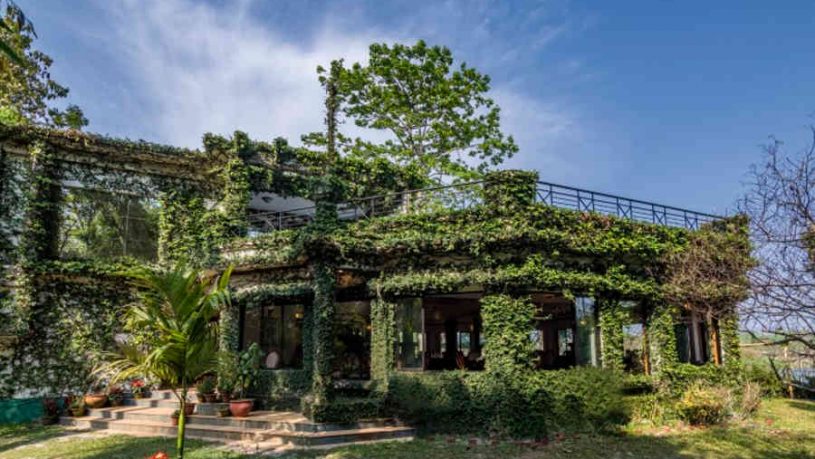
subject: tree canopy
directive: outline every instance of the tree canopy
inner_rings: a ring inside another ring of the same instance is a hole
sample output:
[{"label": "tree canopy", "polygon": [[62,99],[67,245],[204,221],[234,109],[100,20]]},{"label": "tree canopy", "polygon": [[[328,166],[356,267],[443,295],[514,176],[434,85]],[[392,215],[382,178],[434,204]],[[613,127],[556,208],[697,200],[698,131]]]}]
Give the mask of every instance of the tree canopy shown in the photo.
[{"label": "tree canopy", "polygon": [[14,2],[6,1],[4,14],[0,22],[0,123],[17,124],[28,122],[39,123],[53,126],[80,129],[89,123],[82,111],[77,105],[70,105],[64,110],[54,107],[53,102],[67,97],[70,89],[51,79],[50,70],[53,60],[47,54],[32,48],[32,43],[37,36],[33,25]]},{"label": "tree canopy", "polygon": [[[490,88],[490,78],[463,63],[455,66],[452,52],[447,47],[429,46],[422,40],[412,46],[377,44],[370,45],[370,55],[367,65],[356,63],[347,68],[342,61],[333,61],[330,69],[318,68],[321,83],[325,86],[332,85],[328,95],[336,98],[340,113],[359,127],[384,131],[390,134],[389,139],[381,142],[337,135],[337,143],[345,153],[366,158],[387,158],[401,165],[417,167],[437,181],[446,177],[472,178],[510,157],[519,150],[512,137],[504,135],[500,127],[500,108],[487,94]],[[326,137],[312,134],[303,139],[310,144],[328,143]]]}]

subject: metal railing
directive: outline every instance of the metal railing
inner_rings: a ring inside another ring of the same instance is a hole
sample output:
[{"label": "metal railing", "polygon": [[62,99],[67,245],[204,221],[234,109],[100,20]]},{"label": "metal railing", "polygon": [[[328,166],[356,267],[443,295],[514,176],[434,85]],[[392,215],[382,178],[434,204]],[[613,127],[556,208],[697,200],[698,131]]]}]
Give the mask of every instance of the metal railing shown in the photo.
[{"label": "metal railing", "polygon": [[[719,216],[583,189],[546,182],[537,182],[536,191],[537,202],[559,208],[610,215],[625,219],[667,226],[697,229],[703,224],[721,219]],[[470,208],[484,203],[483,181],[471,182],[392,193],[355,199],[338,204],[338,218],[348,221],[401,214],[429,213],[442,210]],[[312,222],[316,213],[316,205],[293,210],[253,214],[249,216],[250,234],[264,233],[270,231],[302,227]]]},{"label": "metal railing", "polygon": [[545,182],[538,182],[537,193],[537,199],[541,202],[552,206],[586,212],[593,212],[631,220],[666,226],[681,227],[692,229],[698,229],[702,224],[718,220],[723,217],[640,200],[626,198],[619,196]]}]

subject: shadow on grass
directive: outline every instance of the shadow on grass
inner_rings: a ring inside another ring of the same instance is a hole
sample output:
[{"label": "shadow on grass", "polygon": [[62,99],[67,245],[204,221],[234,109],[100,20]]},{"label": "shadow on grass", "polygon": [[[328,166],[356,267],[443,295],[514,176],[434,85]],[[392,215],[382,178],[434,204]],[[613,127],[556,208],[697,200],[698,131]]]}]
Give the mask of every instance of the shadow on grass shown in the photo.
[{"label": "shadow on grass", "polygon": [[786,403],[791,407],[797,409],[811,412],[815,412],[815,401],[809,400],[790,400]]},{"label": "shadow on grass", "polygon": [[33,423],[22,424],[0,425],[0,452],[6,451],[23,446],[48,440],[53,438],[72,435],[82,431],[67,431],[63,428],[58,426],[45,426]]}]

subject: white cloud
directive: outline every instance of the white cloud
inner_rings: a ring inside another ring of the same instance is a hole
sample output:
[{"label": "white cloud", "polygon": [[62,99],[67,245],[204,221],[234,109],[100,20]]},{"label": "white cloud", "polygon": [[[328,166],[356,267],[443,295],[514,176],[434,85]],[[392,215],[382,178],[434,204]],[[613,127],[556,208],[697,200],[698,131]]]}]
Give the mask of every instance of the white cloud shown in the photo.
[{"label": "white cloud", "polygon": [[[185,0],[132,0],[115,6],[103,3],[113,22],[104,25],[114,37],[111,43],[143,103],[139,115],[147,119],[131,120],[143,126],[153,126],[150,140],[197,148],[204,132],[228,134],[237,129],[248,132],[253,138],[269,139],[281,135],[296,143],[302,134],[322,129],[323,95],[314,69],[340,57],[352,62],[366,60],[368,44],[377,41],[411,41],[429,31],[439,39],[447,27],[457,37],[456,17],[439,17],[433,22],[422,12],[412,19],[406,18],[404,27],[381,30],[366,24],[360,13],[341,15],[333,10],[318,20],[317,32],[309,35],[284,35],[248,12],[247,2],[227,8]],[[522,150],[506,167],[539,168],[547,178],[562,177],[566,179],[585,173],[570,151],[581,142],[584,134],[579,115],[564,106],[541,100],[496,82],[493,96],[502,108],[504,130],[514,137]],[[492,59],[498,59],[515,47],[502,44],[486,24],[473,31],[470,53],[486,60],[485,49],[491,49]],[[554,27],[541,32],[535,46],[544,46],[562,32],[562,28]],[[466,24],[474,24],[490,15],[489,8],[460,20]]]},{"label": "white cloud", "polygon": [[322,121],[322,93],[315,68],[341,56],[355,62],[365,59],[369,42],[391,38],[370,30],[351,34],[333,30],[329,24],[315,37],[281,36],[245,14],[222,11],[212,6],[185,0],[129,2],[110,10],[115,22],[116,40],[131,77],[144,98],[149,123],[157,126],[156,133],[162,142],[193,147],[199,146],[201,134],[205,132],[228,134],[237,129],[243,130],[258,138],[269,138],[280,135],[296,140],[301,134],[320,129]]}]

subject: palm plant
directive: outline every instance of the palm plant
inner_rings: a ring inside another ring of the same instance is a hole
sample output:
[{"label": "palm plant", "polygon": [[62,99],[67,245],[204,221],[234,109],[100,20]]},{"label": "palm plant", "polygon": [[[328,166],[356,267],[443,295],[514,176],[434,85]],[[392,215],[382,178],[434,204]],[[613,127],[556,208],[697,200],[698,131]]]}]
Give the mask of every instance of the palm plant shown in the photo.
[{"label": "palm plant", "polygon": [[146,343],[138,344],[127,342],[121,344],[119,353],[99,370],[111,375],[113,382],[139,376],[146,376],[172,387],[180,406],[177,439],[178,458],[183,458],[185,437],[185,411],[189,386],[204,375],[213,371],[217,364],[217,316],[222,307],[230,303],[228,284],[232,268],[228,268],[220,277],[208,279],[200,273],[180,266],[167,271],[156,271],[146,268],[138,268],[124,274],[137,289],[139,300],[128,311],[129,325],[142,330],[150,330],[151,334]]}]

